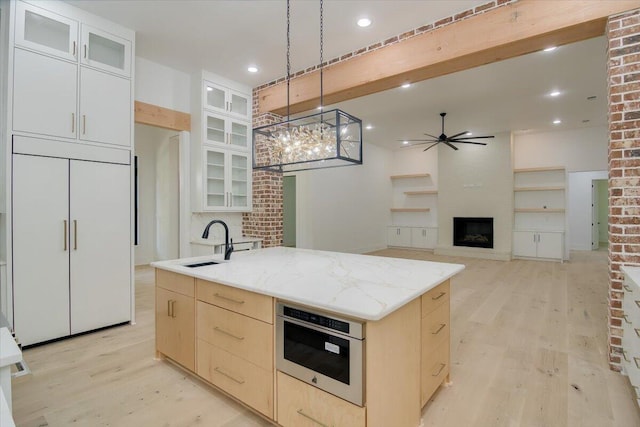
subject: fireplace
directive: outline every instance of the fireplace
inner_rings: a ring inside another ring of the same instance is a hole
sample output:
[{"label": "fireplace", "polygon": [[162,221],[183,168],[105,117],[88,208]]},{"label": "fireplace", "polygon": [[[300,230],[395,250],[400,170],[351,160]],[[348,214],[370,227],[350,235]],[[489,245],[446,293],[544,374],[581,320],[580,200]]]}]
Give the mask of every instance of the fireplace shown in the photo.
[{"label": "fireplace", "polygon": [[463,217],[454,217],[453,232],[453,246],[461,246],[487,248],[493,248],[494,243],[493,234],[493,218]]}]

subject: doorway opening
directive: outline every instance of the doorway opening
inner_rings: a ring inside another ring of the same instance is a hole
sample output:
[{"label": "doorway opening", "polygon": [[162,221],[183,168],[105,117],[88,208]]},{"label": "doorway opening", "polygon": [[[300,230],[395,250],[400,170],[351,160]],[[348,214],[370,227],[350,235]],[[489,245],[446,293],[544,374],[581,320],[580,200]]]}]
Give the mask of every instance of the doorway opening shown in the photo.
[{"label": "doorway opening", "polygon": [[283,246],[288,247],[296,247],[296,175],[291,176],[284,176],[283,179]]},{"label": "doorway opening", "polygon": [[592,250],[606,250],[608,247],[608,179],[595,179],[592,183]]}]

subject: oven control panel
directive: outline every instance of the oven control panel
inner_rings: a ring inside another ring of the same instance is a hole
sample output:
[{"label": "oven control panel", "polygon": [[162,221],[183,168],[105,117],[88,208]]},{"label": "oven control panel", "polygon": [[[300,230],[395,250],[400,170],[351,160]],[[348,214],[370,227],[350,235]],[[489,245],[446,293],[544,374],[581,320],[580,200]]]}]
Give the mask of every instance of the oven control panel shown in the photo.
[{"label": "oven control panel", "polygon": [[347,334],[350,332],[350,327],[349,323],[341,320],[330,318],[325,316],[310,312],[287,306],[283,306],[283,314],[288,317],[296,319],[330,329],[338,331]]}]

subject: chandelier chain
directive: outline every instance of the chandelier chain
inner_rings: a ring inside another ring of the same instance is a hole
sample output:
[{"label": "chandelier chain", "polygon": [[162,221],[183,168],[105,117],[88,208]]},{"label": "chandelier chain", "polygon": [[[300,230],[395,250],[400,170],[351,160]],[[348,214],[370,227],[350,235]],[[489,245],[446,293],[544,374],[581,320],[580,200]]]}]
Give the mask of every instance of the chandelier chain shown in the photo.
[{"label": "chandelier chain", "polygon": [[287,66],[286,64],[287,70],[287,120],[291,119],[290,118],[290,76],[291,72],[290,53],[290,0],[287,0],[286,7],[287,5],[287,45],[286,60]]},{"label": "chandelier chain", "polygon": [[323,45],[324,32],[323,9],[323,0],[320,0],[320,108],[322,112],[324,108],[323,93]]}]

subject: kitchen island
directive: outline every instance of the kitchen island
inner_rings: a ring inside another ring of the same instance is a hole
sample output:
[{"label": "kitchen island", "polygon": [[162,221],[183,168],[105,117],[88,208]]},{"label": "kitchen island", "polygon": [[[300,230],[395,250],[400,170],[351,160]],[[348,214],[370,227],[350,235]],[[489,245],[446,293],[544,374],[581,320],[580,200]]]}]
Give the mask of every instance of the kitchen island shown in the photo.
[{"label": "kitchen island", "polygon": [[[462,265],[277,247],[234,254],[229,262],[211,256],[152,263],[156,270],[156,347],[158,356],[170,359],[269,419],[285,427],[310,425],[415,427],[419,425],[421,408],[440,385],[447,380],[449,371],[449,279],[463,269]],[[276,370],[276,302],[292,303],[332,316],[359,321],[363,324],[363,402],[360,406],[349,402]],[[187,267],[214,261],[218,264]]]}]

